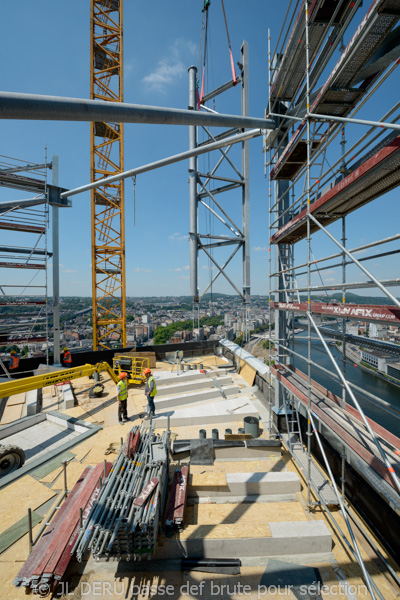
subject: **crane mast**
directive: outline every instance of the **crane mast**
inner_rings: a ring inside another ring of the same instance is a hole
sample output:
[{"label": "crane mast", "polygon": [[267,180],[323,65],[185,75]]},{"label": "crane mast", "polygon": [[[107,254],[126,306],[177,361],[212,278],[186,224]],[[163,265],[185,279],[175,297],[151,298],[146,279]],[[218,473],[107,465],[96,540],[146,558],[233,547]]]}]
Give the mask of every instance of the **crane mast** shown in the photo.
[{"label": "crane mast", "polygon": [[[93,319],[93,350],[109,349],[119,343],[126,348],[126,291],[125,268],[124,180],[91,190],[92,279]],[[123,0],[91,0],[91,31],[90,98],[111,102],[123,102]],[[124,151],[123,124],[114,122],[91,122],[91,180],[93,181],[122,172],[124,168]]]}]

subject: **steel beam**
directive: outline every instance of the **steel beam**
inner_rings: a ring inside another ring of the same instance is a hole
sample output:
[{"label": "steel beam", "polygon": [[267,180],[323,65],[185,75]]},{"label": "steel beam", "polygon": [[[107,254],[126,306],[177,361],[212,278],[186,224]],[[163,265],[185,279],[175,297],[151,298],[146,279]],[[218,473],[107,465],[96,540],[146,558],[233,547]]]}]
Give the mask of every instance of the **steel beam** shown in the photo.
[{"label": "steel beam", "polygon": [[[199,300],[198,269],[198,209],[197,186],[197,171],[198,165],[197,156],[195,155],[190,157],[189,164],[189,182],[190,204],[190,287],[193,300],[196,304]],[[189,68],[189,110],[195,111],[197,102],[196,93],[196,81],[197,69],[194,65]],[[189,126],[189,147],[190,151],[195,151],[197,147],[197,129],[195,125]]]},{"label": "steel beam", "polygon": [[178,162],[196,156],[207,153],[220,148],[242,142],[245,140],[263,135],[261,129],[254,129],[247,132],[233,136],[217,142],[213,142],[205,146],[174,155],[146,165],[105,178],[65,192],[61,194],[61,198],[69,197],[99,187],[124,179],[128,178]]},{"label": "steel beam", "polygon": [[0,92],[0,114],[3,119],[58,121],[105,122],[134,123],[180,125],[205,125],[218,127],[259,128],[265,130],[275,129],[275,124],[273,120],[269,119],[221,114],[202,113],[198,111],[131,104],[120,102],[108,102],[97,100],[5,92]]},{"label": "steel beam", "polygon": [[[59,292],[59,264],[60,260],[59,253],[59,206],[52,206],[52,251],[53,255],[52,268],[53,305],[53,338],[54,342],[53,357],[53,361],[55,364],[60,363],[60,315]],[[52,158],[52,179],[53,185],[58,186],[59,172],[59,167],[58,156],[55,154]]]}]

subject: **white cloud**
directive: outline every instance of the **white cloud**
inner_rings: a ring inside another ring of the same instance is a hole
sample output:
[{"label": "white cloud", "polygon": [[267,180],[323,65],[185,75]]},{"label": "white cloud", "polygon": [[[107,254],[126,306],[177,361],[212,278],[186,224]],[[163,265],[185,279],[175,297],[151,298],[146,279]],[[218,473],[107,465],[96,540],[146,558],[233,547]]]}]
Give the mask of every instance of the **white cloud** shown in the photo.
[{"label": "white cloud", "polygon": [[176,233],[174,233],[168,236],[168,239],[172,241],[181,241],[186,240],[188,239],[188,235],[182,235],[178,232]]},{"label": "white cloud", "polygon": [[78,270],[70,269],[63,269],[63,273],[76,273],[77,271]]},{"label": "white cloud", "polygon": [[255,246],[257,247],[253,247],[253,251],[258,252],[262,252],[267,251],[267,247],[263,246],[265,247]]},{"label": "white cloud", "polygon": [[191,279],[189,278],[191,277],[186,275],[185,275],[178,276],[178,279],[187,280]]},{"label": "white cloud", "polygon": [[135,267],[137,268],[133,269],[133,272],[139,272],[148,273],[152,273],[153,271],[152,269],[148,269],[139,267]]},{"label": "white cloud", "polygon": [[190,270],[190,266],[189,265],[185,265],[187,266],[174,268],[169,269],[170,272],[179,272],[187,270]]},{"label": "white cloud", "polygon": [[332,277],[333,278],[327,278],[326,277],[325,282],[329,283],[327,282],[336,282],[336,278]]},{"label": "white cloud", "polygon": [[149,90],[165,93],[169,87],[176,84],[177,80],[187,75],[187,66],[189,57],[194,56],[196,49],[195,44],[189,40],[179,38],[169,47],[165,53],[165,57],[161,58],[152,72],[145,76],[142,80]]}]

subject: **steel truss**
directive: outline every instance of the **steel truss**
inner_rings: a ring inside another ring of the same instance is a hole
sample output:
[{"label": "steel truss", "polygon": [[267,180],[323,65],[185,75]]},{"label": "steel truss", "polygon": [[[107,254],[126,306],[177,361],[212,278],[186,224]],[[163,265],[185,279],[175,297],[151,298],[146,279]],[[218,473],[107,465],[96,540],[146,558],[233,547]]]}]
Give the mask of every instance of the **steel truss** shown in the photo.
[{"label": "steel truss", "polygon": [[[272,271],[272,257],[269,261],[270,311],[275,310],[275,359],[278,369],[271,369],[275,392],[274,413],[286,416],[296,429],[296,398],[279,375],[279,365],[293,365],[293,357],[298,355],[308,366],[301,378],[306,388],[303,394],[307,414],[306,470],[309,507],[311,503],[311,437],[316,437],[355,550],[354,554],[362,572],[372,598],[383,597],[370,578],[356,546],[345,502],[346,484],[346,445],[343,441],[341,491],[337,486],[321,443],[315,419],[319,419],[312,397],[311,365],[315,365],[341,383],[343,408],[350,399],[381,460],[386,479],[395,491],[400,492],[400,482],[394,468],[393,457],[389,457],[378,436],[374,434],[355,393],[383,406],[385,401],[359,389],[347,380],[346,319],[350,318],[398,324],[400,303],[387,288],[397,284],[398,280],[380,281],[363,264],[374,255],[357,259],[353,253],[398,240],[398,236],[379,240],[349,251],[347,247],[346,215],[399,185],[398,170],[399,153],[399,114],[390,122],[386,122],[398,109],[398,104],[392,107],[380,121],[355,118],[356,112],[370,99],[396,68],[399,48],[398,32],[393,30],[400,18],[400,1],[374,0],[346,48],[342,46],[340,59],[321,89],[311,93],[319,79],[313,74],[328,61],[323,41],[334,29],[334,21],[322,31],[317,45],[315,41],[315,15],[323,3],[303,0],[301,12],[296,19],[284,53],[271,59],[269,50],[269,116],[279,116],[279,128],[266,139],[270,183],[269,200],[270,249],[275,248],[275,267]],[[342,344],[343,358],[340,365],[331,352],[312,314],[333,315],[342,322]],[[385,307],[346,304],[346,290],[359,287],[374,287],[384,293],[394,305]],[[323,281],[320,271],[334,267],[341,269],[341,283],[334,286],[342,292],[341,302],[314,302],[312,292],[333,289]],[[292,326],[295,313],[306,313],[308,349],[307,357],[296,354],[293,347],[294,336]],[[338,247],[338,253],[315,259],[311,247],[311,234],[319,231]],[[332,364],[333,374],[311,360],[311,333],[316,333]],[[345,128],[347,126],[367,125],[371,128],[346,152]],[[342,157],[329,167],[325,165],[325,152],[341,132]],[[294,250],[297,242],[305,240],[308,260],[300,265],[295,265]],[[367,276],[367,282],[348,282],[347,265],[355,265]],[[326,226],[341,220],[341,240],[335,238]],[[330,10],[341,5],[342,15],[350,15],[350,3],[329,3]],[[295,283],[300,269],[308,282],[300,288]],[[300,124],[291,139],[289,134],[292,121],[300,120]],[[382,257],[396,254],[400,250],[390,247],[389,251],[380,253]],[[385,406],[385,410],[399,418],[395,407]],[[295,455],[289,429],[288,449]],[[378,142],[380,130],[389,134]],[[316,274],[320,277],[322,286],[314,284]],[[298,193],[302,176],[305,180],[302,192]],[[271,409],[273,389],[270,384],[269,399]],[[318,267],[323,260],[329,262],[327,267]],[[306,299],[299,297],[299,292],[306,292]],[[292,44],[300,36],[302,44]],[[330,189],[322,190],[329,183]]]},{"label": "steel truss", "polygon": [[[107,349],[116,344],[126,347],[126,303],[125,258],[124,189],[124,180],[102,185],[92,190],[91,199],[92,229],[92,287],[93,309],[93,346],[94,350]],[[123,101],[123,0],[91,0],[91,85],[90,96],[92,100],[101,100],[114,103]],[[91,180],[95,181],[122,172],[124,168],[123,124],[116,122],[103,122],[97,121],[91,123]]]},{"label": "steel truss", "polygon": [[[242,163],[239,169],[228,155],[231,145],[226,137],[238,134],[240,130],[230,130],[214,136],[206,126],[201,127],[207,136],[206,142],[199,145],[197,139],[197,127],[190,126],[190,151],[200,146],[204,148],[220,140],[226,139],[225,149],[219,148],[220,155],[218,160],[209,172],[203,173],[198,170],[197,156],[190,158],[190,246],[191,292],[194,303],[199,303],[218,278],[222,276],[242,299],[244,308],[244,339],[247,339],[247,306],[250,299],[250,253],[249,236],[250,214],[249,177],[249,140],[242,141]],[[248,66],[248,52],[247,43],[243,42],[241,49],[241,76],[234,82],[229,82],[206,95],[202,101],[209,101],[230,88],[238,82],[241,84],[241,117],[248,117],[249,111]],[[241,189],[242,205],[242,216],[241,223],[237,224],[218,196],[236,189]],[[198,262],[199,252],[203,252],[217,271],[203,291],[199,292]],[[226,235],[218,235],[211,231],[202,234],[199,230],[199,211],[201,207],[226,228]],[[228,266],[240,250],[242,255],[242,286],[237,285],[227,273]],[[197,106],[196,83],[196,68],[192,66],[189,70],[189,108],[195,110]],[[215,257],[214,250],[231,247],[229,255],[223,262]],[[219,167],[229,165],[231,176],[220,175]],[[211,182],[215,186],[211,189],[208,187]]]}]

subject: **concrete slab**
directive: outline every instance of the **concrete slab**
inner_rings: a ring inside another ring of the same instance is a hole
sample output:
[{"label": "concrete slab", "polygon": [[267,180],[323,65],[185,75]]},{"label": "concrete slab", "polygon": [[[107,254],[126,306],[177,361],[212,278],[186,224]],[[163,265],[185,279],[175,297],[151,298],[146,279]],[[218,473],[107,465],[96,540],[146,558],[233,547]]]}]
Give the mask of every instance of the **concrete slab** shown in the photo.
[{"label": "concrete slab", "polygon": [[[157,397],[183,393],[215,387],[215,385],[210,377],[205,377],[201,379],[200,378],[187,382],[181,382],[170,385],[157,385]],[[218,378],[218,385],[232,385],[232,377],[229,375]]]},{"label": "concrete slab", "polygon": [[[247,396],[234,398],[220,402],[207,404],[200,407],[193,406],[193,407],[167,411],[163,413],[158,413],[154,421],[156,427],[165,427],[170,416],[170,426],[184,426],[234,422],[245,416],[253,416],[258,417],[258,413]],[[156,401],[156,411],[158,410]]]},{"label": "concrete slab", "polygon": [[255,472],[253,473],[227,473],[226,478],[227,484],[231,493],[236,495],[259,494],[265,495],[272,494],[293,494],[301,491],[301,487],[300,480],[296,473],[292,472]]},{"label": "concrete slab", "polygon": [[[210,388],[212,389],[200,390],[202,391],[188,393],[180,396],[172,395],[174,396],[162,396],[161,398],[157,398],[157,408],[161,411],[167,408],[172,408],[185,405],[189,405],[206,400],[219,400],[224,399],[220,391],[216,388]],[[239,387],[235,385],[222,386],[223,393],[227,396],[232,396],[240,393]]]},{"label": "concrete slab", "polygon": [[[247,537],[233,537],[229,535],[235,526],[227,525],[195,527],[187,539],[184,531],[182,536],[173,539],[164,541],[162,546],[158,546],[154,555],[155,559],[165,557],[171,559],[189,556],[193,558],[229,558],[233,556],[237,558],[262,555],[266,557],[279,556],[295,553],[299,555],[308,553],[311,547],[314,554],[330,552],[332,547],[332,537],[325,523],[321,521],[301,521],[297,522],[265,523],[266,532],[262,531],[263,527],[258,525],[259,535]],[[206,527],[212,536],[213,532],[219,537],[200,537],[201,533],[206,531]],[[269,525],[270,535],[267,534]],[[242,528],[244,533],[247,528]]]}]

